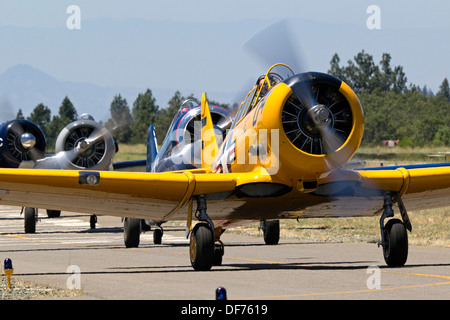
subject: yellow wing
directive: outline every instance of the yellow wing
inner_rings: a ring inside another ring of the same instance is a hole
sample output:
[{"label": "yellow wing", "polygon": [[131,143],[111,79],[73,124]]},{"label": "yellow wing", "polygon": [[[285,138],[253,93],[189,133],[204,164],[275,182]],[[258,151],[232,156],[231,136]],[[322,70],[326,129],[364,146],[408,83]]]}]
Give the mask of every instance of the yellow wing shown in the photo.
[{"label": "yellow wing", "polygon": [[416,210],[450,206],[450,163],[442,164],[414,165],[372,168],[355,170],[343,170],[335,172],[334,174],[319,182],[319,187],[316,193],[322,196],[337,197],[353,197],[368,198],[377,195],[381,196],[386,191],[397,193],[401,196],[406,206],[410,210]]},{"label": "yellow wing", "polygon": [[360,216],[380,213],[383,205],[383,193],[387,191],[399,193],[408,210],[450,206],[450,164],[437,166],[416,166],[366,170],[340,170],[320,181],[316,190],[308,193],[302,192],[298,187],[297,181],[284,185],[273,183],[271,177],[264,170],[246,173],[213,174],[200,170],[166,173],[149,173],[102,171],[43,170],[27,169],[0,169],[0,204],[79,212],[84,213],[148,219],[159,221],[177,219],[186,219],[186,205],[193,196],[205,194],[208,200],[208,213],[212,219],[236,220],[241,219],[254,219],[258,220],[284,218],[334,216]]},{"label": "yellow wing", "polygon": [[239,184],[255,181],[264,181],[268,179],[254,173],[244,174],[207,174],[200,170],[196,170],[177,173],[151,173],[100,171],[46,170],[28,169],[0,169],[0,204],[61,210],[75,212],[150,219],[161,221],[169,218],[187,203],[192,196],[203,194],[207,194],[221,198],[234,191]]}]

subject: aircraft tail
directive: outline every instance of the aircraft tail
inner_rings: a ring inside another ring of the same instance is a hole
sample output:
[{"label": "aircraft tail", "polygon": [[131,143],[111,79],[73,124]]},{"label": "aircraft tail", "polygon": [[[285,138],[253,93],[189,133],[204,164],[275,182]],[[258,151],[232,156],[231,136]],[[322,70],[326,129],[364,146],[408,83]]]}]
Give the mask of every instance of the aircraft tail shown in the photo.
[{"label": "aircraft tail", "polygon": [[147,142],[147,153],[146,170],[147,172],[151,172],[152,166],[156,157],[158,152],[157,145],[156,133],[155,128],[153,124],[152,123],[149,127],[148,131]]},{"label": "aircraft tail", "polygon": [[201,115],[202,127],[201,131],[202,143],[202,168],[210,168],[213,162],[214,158],[218,152],[218,147],[216,139],[212,120],[211,115],[205,93],[204,92],[202,96],[201,107]]}]

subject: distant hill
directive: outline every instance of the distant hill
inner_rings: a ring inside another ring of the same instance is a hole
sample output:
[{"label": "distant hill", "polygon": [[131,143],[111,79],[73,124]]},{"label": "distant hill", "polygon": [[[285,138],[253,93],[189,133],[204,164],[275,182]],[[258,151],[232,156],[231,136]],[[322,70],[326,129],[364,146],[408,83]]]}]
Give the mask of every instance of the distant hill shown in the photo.
[{"label": "distant hill", "polygon": [[[148,88],[120,87],[104,87],[88,83],[79,83],[75,82],[61,81],[40,70],[26,64],[19,64],[5,70],[0,76],[0,123],[10,120],[15,118],[19,109],[21,109],[25,117],[29,116],[35,107],[40,103],[42,103],[51,109],[53,115],[57,114],[62,101],[66,95],[67,95],[76,108],[79,115],[83,113],[90,113],[96,120],[105,122],[110,116],[110,104],[115,95],[120,94],[123,98],[127,99],[128,105],[131,111],[134,102],[139,93],[143,93]],[[173,89],[150,88],[157,104],[162,108],[166,107],[167,103],[178,89]],[[216,101],[226,103],[230,103],[228,94],[212,92],[211,97]],[[183,95],[188,95],[192,93],[200,99],[202,92],[182,92]]]},{"label": "distant hill", "polygon": [[120,94],[127,99],[130,108],[136,96],[145,88],[123,88],[103,87],[87,83],[80,83],[61,81],[29,65],[21,64],[9,68],[0,75],[0,111],[0,120],[3,122],[11,119],[16,116],[18,109],[22,109],[23,115],[28,116],[39,103],[42,103],[51,109],[52,115],[57,113],[63,99],[67,95],[75,106],[79,114],[86,112],[91,113],[96,120],[107,120],[109,116],[109,106],[115,95]]}]

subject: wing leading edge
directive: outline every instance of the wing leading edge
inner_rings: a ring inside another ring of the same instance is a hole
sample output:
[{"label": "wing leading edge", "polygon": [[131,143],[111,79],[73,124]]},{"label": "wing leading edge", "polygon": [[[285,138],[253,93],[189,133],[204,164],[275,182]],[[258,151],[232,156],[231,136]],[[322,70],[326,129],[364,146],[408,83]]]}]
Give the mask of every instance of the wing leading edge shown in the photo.
[{"label": "wing leading edge", "polygon": [[372,215],[378,213],[382,207],[382,194],[387,191],[400,194],[408,210],[425,209],[450,206],[450,163],[440,166],[424,166],[412,168],[397,167],[390,169],[340,170],[319,182],[317,190],[309,193],[303,193],[293,187],[291,191],[275,197],[257,198],[236,197],[236,191],[245,185],[255,185],[272,182],[271,177],[265,172],[214,174],[199,170],[165,173],[97,171],[89,171],[18,169],[0,169],[0,204],[32,207],[125,217],[133,217],[160,221],[187,217],[181,211],[193,196],[204,194],[213,199],[208,206],[213,219],[268,219],[302,217],[331,216],[335,217],[346,216]]},{"label": "wing leading edge", "polygon": [[223,197],[233,192],[237,185],[257,181],[270,181],[270,176],[256,173],[239,174],[229,174],[195,173],[188,171],[177,173],[151,173],[129,172],[99,171],[48,170],[16,169],[0,169],[0,204],[62,210],[93,214],[100,214],[162,220],[167,219],[187,203],[192,196],[206,194],[218,197]]},{"label": "wing leading edge", "polygon": [[404,199],[408,209],[413,210],[450,206],[450,163],[437,164],[372,168],[338,171],[320,182],[316,194],[322,196],[355,196],[364,197],[377,194],[380,195],[386,191],[397,193]]}]

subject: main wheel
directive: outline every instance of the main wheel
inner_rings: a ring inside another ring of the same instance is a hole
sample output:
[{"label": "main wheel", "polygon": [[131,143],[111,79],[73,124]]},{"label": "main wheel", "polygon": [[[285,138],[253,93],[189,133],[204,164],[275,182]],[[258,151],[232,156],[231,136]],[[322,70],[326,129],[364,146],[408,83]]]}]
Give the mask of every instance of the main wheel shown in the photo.
[{"label": "main wheel", "polygon": [[36,209],[34,208],[25,207],[24,218],[24,229],[25,233],[35,233],[36,227]]},{"label": "main wheel", "polygon": [[141,223],[140,219],[132,218],[125,218],[124,223],[124,242],[126,247],[129,248],[138,247],[140,241]]},{"label": "main wheel", "polygon": [[190,241],[190,258],[192,266],[195,270],[200,271],[205,271],[210,270],[213,264],[214,260],[214,237],[212,231],[207,223],[198,223],[194,228],[191,234]]},{"label": "main wheel", "polygon": [[280,227],[279,220],[272,220],[270,221],[263,221],[261,226],[264,234],[264,240],[267,245],[274,245],[278,244],[280,237]]},{"label": "main wheel", "polygon": [[383,246],[383,253],[385,261],[389,267],[399,267],[403,266],[406,262],[408,254],[408,241],[407,232],[405,227],[401,220],[397,219],[390,219],[386,224],[384,228],[384,232],[385,240],[388,243]]}]

